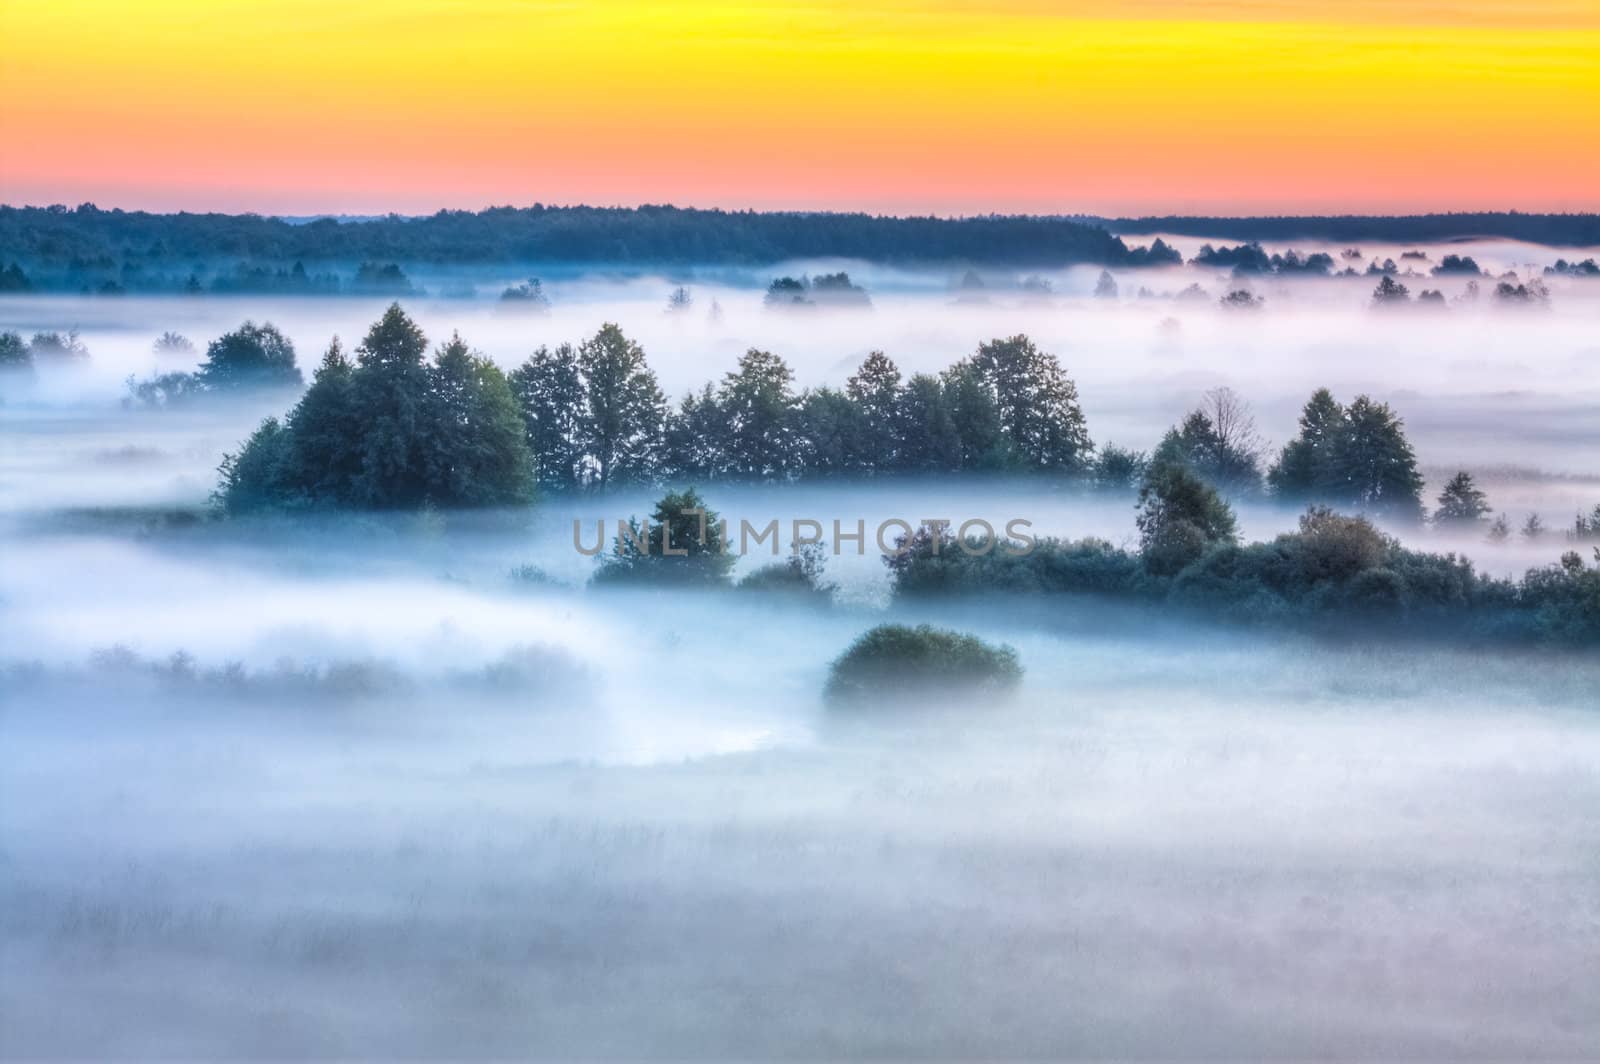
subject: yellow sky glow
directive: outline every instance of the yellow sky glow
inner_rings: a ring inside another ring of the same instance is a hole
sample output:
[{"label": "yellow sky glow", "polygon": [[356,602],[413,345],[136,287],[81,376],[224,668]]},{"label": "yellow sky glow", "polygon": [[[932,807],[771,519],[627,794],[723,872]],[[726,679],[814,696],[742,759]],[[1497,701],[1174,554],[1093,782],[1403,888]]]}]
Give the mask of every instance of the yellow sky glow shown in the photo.
[{"label": "yellow sky glow", "polygon": [[414,211],[536,201],[871,209],[904,212],[1044,211],[1257,213],[1491,208],[1597,209],[1600,194],[1600,2],[1313,3],[1309,0],[1072,2],[780,4],[392,0],[376,4],[280,0],[0,3],[0,199],[12,203],[93,200],[104,206],[277,211]]}]

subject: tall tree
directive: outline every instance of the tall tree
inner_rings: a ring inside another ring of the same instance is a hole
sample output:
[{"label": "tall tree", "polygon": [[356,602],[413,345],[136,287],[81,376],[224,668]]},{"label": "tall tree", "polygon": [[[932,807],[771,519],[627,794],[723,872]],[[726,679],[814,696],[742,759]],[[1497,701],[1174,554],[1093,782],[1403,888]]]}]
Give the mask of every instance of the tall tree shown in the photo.
[{"label": "tall tree", "polygon": [[534,490],[533,460],[526,441],[526,430],[520,407],[502,371],[489,360],[472,352],[457,333],[439,351],[429,371],[426,459],[430,499],[443,506],[512,505],[530,500]]},{"label": "tall tree", "polygon": [[1340,500],[1399,518],[1419,520],[1424,516],[1421,495],[1423,480],[1417,469],[1415,454],[1403,431],[1403,423],[1385,403],[1377,403],[1364,394],[1351,403],[1346,413],[1344,429],[1338,436],[1332,464],[1335,493]]},{"label": "tall tree", "polygon": [[944,398],[959,445],[959,468],[963,470],[1005,470],[1014,464],[1014,453],[1010,448],[1001,422],[999,403],[993,386],[974,358],[966,358],[955,363],[941,374]]},{"label": "tall tree", "polygon": [[858,450],[867,472],[890,471],[898,465],[901,433],[898,421],[901,375],[895,363],[882,351],[874,350],[867,355],[857,372],[847,379],[845,392],[858,408],[861,415]]},{"label": "tall tree", "polygon": [[1267,479],[1274,494],[1287,501],[1304,501],[1328,497],[1336,488],[1335,452],[1346,425],[1345,411],[1327,388],[1318,388],[1305,405],[1299,420],[1299,435],[1285,445],[1276,463],[1268,472]]},{"label": "tall tree", "polygon": [[352,501],[355,481],[363,469],[362,437],[364,432],[355,403],[353,379],[354,369],[336,336],[326,351],[311,384],[289,416],[290,442],[286,477],[311,498],[336,503]]},{"label": "tall tree", "polygon": [[1232,511],[1214,488],[1181,465],[1169,463],[1152,467],[1139,495],[1137,524],[1141,535],[1141,551],[1145,565],[1151,572],[1166,575],[1174,574],[1197,559],[1214,545],[1235,543],[1237,539],[1236,521]]},{"label": "tall tree", "polygon": [[585,392],[576,351],[570,344],[562,344],[553,350],[542,346],[521,366],[512,371],[508,379],[519,404],[525,425],[527,443],[533,457],[537,485],[541,491],[560,493],[574,491],[582,485],[585,434],[584,430]]},{"label": "tall tree", "polygon": [[425,457],[426,405],[429,377],[425,359],[428,340],[419,328],[395,302],[372,327],[357,351],[357,366],[353,376],[353,399],[357,418],[363,427],[361,440],[362,466],[352,485],[353,502],[370,507],[405,507],[420,504],[427,497],[428,473]]},{"label": "tall tree", "polygon": [[647,366],[641,346],[626,337],[617,325],[608,322],[578,349],[578,361],[583,377],[586,401],[585,438],[587,454],[594,465],[596,484],[603,490],[620,483],[646,480],[650,476],[665,417],[665,402],[654,375]]},{"label": "tall tree", "polygon": [[777,480],[789,473],[794,461],[793,416],[796,400],[791,388],[793,372],[782,359],[772,353],[751,348],[740,358],[737,370],[726,375],[717,395],[717,406],[726,421],[725,433],[728,467],[733,476],[754,480]]},{"label": "tall tree", "polygon": [[1020,335],[981,344],[975,360],[995,390],[1001,423],[1023,467],[1034,471],[1078,474],[1086,471],[1092,458],[1093,449],[1074,383],[1067,377],[1055,355],[1040,351],[1028,337]]},{"label": "tall tree", "polygon": [[859,449],[864,419],[860,406],[843,391],[824,386],[808,390],[800,397],[795,415],[797,450],[804,475],[814,477],[854,476],[862,472],[866,462]]},{"label": "tall tree", "polygon": [[896,419],[902,430],[899,469],[914,472],[951,472],[961,468],[962,444],[939,376],[916,374],[911,377],[902,392]]},{"label": "tall tree", "polygon": [[728,465],[727,421],[712,385],[707,383],[699,393],[691,392],[683,397],[678,408],[667,413],[664,432],[663,475],[672,480],[704,482],[719,479],[726,474]]}]

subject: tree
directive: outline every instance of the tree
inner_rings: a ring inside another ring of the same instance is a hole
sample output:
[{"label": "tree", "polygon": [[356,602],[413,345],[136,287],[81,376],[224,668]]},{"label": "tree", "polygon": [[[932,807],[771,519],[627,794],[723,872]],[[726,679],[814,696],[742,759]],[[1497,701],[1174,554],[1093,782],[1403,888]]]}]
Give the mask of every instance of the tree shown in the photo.
[{"label": "tree", "polygon": [[898,468],[912,472],[949,472],[961,469],[962,443],[946,397],[943,383],[939,377],[925,374],[912,375],[900,394],[896,422],[902,428]]},{"label": "tree", "polygon": [[88,360],[89,352],[79,338],[78,331],[74,329],[64,333],[52,331],[35,333],[29,343],[29,349],[32,360],[36,363],[82,363]]},{"label": "tree", "polygon": [[806,391],[799,399],[795,416],[797,442],[801,466],[805,475],[816,477],[854,476],[863,471],[867,461],[860,450],[864,419],[860,406],[845,392],[824,386]]},{"label": "tree", "polygon": [[153,352],[157,357],[168,358],[190,358],[195,354],[196,350],[194,343],[185,336],[173,331],[164,331],[154,342],[152,348]]},{"label": "tree", "polygon": [[717,396],[717,406],[725,420],[724,435],[729,472],[738,477],[755,480],[781,479],[791,471],[794,455],[793,434],[793,416],[796,400],[791,388],[794,374],[781,358],[769,352],[751,348],[740,358],[737,371],[726,375]]},{"label": "tree", "polygon": [[534,491],[533,464],[520,407],[503,373],[491,361],[471,351],[457,333],[439,350],[429,372],[428,404],[426,408],[427,432],[424,453],[430,501],[442,506],[479,506],[512,505],[530,500]]},{"label": "tree", "polygon": [[1002,470],[1012,467],[1015,460],[1002,426],[998,400],[993,386],[975,359],[967,358],[957,362],[941,374],[944,400],[959,447],[958,468],[964,470]]},{"label": "tree", "polygon": [[1508,519],[1503,513],[1495,518],[1490,527],[1488,535],[1489,542],[1496,544],[1503,544],[1509,540],[1511,531]]},{"label": "tree", "polygon": [[361,470],[351,483],[353,503],[371,507],[408,507],[421,504],[426,499],[428,472],[425,452],[426,404],[429,376],[425,360],[427,339],[420,329],[395,302],[371,328],[357,351],[357,365],[353,376],[352,403],[361,431]]},{"label": "tree", "polygon": [[212,497],[214,503],[229,514],[243,514],[281,507],[293,501],[293,493],[285,477],[285,468],[289,454],[290,436],[277,418],[267,418],[245,442],[239,451],[224,455],[219,468],[219,485]]},{"label": "tree", "polygon": [[10,331],[0,332],[0,374],[13,379],[31,377],[34,372],[33,356],[29,347],[18,333]]},{"label": "tree", "polygon": [[1521,536],[1530,541],[1535,541],[1543,537],[1545,530],[1544,524],[1537,513],[1530,513],[1521,530]]},{"label": "tree", "polygon": [[712,386],[708,382],[699,393],[690,392],[684,396],[677,410],[668,412],[665,422],[662,473],[670,480],[710,481],[722,478],[727,472],[728,458],[727,431],[728,423]]},{"label": "tree", "polygon": [[1107,270],[1102,270],[1098,278],[1094,292],[1095,297],[1101,299],[1116,299],[1118,295],[1118,286],[1112,274]]},{"label": "tree", "polygon": [[1141,535],[1141,549],[1145,566],[1153,573],[1170,576],[1196,560],[1212,546],[1237,542],[1236,520],[1231,509],[1214,488],[1178,464],[1161,464],[1153,467],[1140,490],[1136,523]]},{"label": "tree", "polygon": [[689,289],[683,286],[678,286],[670,293],[667,305],[668,314],[681,314],[689,311],[693,305],[693,299]]},{"label": "tree", "polygon": [[1200,407],[1188,415],[1179,429],[1169,433],[1163,440],[1152,461],[1157,463],[1177,461],[1224,492],[1232,494],[1254,494],[1260,491],[1262,480],[1260,464],[1263,447],[1248,404],[1229,387],[1217,387],[1205,393]]},{"label": "tree", "polygon": [[324,502],[345,503],[352,499],[356,478],[361,474],[363,462],[362,439],[364,432],[356,407],[353,381],[354,369],[336,336],[326,351],[311,384],[289,416],[290,443],[286,460],[286,479],[310,497]]},{"label": "tree", "polygon": [[808,297],[809,286],[805,281],[786,276],[772,280],[764,297],[764,306],[776,309],[790,309],[800,307],[811,307],[815,305]]},{"label": "tree", "polygon": [[1246,289],[1236,289],[1230,291],[1219,300],[1220,306],[1226,310],[1236,310],[1251,311],[1260,309],[1265,304],[1265,298],[1256,296]]},{"label": "tree", "polygon": [[627,338],[615,324],[607,323],[578,349],[578,361],[584,383],[586,403],[585,434],[586,451],[595,468],[595,480],[602,491],[620,483],[640,481],[649,477],[665,418],[665,402],[653,373],[648,369],[641,346]]},{"label": "tree", "polygon": [[656,504],[649,521],[642,523],[630,518],[627,533],[617,535],[612,552],[602,555],[592,581],[597,584],[641,583],[696,587],[727,587],[737,558],[727,551],[721,518],[693,488],[667,493]]},{"label": "tree", "polygon": [[994,390],[1003,431],[1023,467],[1033,471],[1080,474],[1086,471],[1094,450],[1078,400],[1076,388],[1054,355],[1040,351],[1028,337],[1019,335],[980,345],[975,362]]},{"label": "tree", "polygon": [[1145,454],[1108,443],[1100,449],[1096,459],[1094,477],[1096,488],[1105,491],[1131,491],[1141,483],[1147,473],[1149,462]]},{"label": "tree", "polygon": [[1372,302],[1374,307],[1383,307],[1404,305],[1410,302],[1410,293],[1408,288],[1396,281],[1393,277],[1386,274],[1382,278],[1373,293]]},{"label": "tree", "polygon": [[547,314],[550,309],[550,301],[543,289],[541,279],[531,278],[527,281],[515,286],[510,286],[501,291],[500,301],[516,308],[538,314]]},{"label": "tree", "polygon": [[1434,522],[1441,527],[1469,527],[1478,524],[1492,509],[1487,503],[1487,496],[1475,486],[1472,476],[1464,471],[1460,471],[1450,480],[1438,498],[1439,506],[1433,517]]},{"label": "tree", "polygon": [[584,411],[586,406],[583,379],[576,352],[570,344],[562,344],[553,350],[542,346],[521,366],[512,371],[508,379],[520,408],[525,427],[527,445],[533,459],[537,486],[542,491],[561,493],[574,491],[582,486],[584,453]]},{"label": "tree", "polygon": [[869,353],[856,373],[848,378],[845,391],[860,411],[860,433],[857,450],[866,471],[879,472],[890,470],[898,466],[901,434],[899,424],[901,375],[895,363],[882,352],[876,350]]},{"label": "tree", "polygon": [[1318,388],[1305,406],[1300,417],[1298,436],[1285,445],[1276,464],[1268,471],[1267,480],[1274,494],[1286,501],[1304,501],[1327,496],[1334,492],[1337,479],[1335,468],[1335,453],[1346,425],[1346,413],[1327,388]]},{"label": "tree", "polygon": [[1423,480],[1417,468],[1415,455],[1403,431],[1403,423],[1386,404],[1375,402],[1363,394],[1350,404],[1334,449],[1331,474],[1334,493],[1340,501],[1347,501],[1368,510],[1387,513],[1398,518],[1420,520],[1423,516],[1421,497]]},{"label": "tree", "polygon": [[223,335],[208,345],[205,360],[197,372],[206,389],[220,392],[279,387],[299,387],[304,381],[296,364],[293,344],[270,322],[258,326],[247,320],[238,329]]}]

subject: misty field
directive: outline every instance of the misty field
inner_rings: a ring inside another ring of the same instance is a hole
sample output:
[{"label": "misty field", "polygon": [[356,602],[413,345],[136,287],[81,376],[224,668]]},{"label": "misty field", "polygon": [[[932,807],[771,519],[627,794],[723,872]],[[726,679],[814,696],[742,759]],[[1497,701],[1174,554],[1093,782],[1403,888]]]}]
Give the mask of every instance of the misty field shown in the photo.
[{"label": "misty field", "polygon": [[[249,318],[282,327],[308,373],[334,333],[353,345],[384,307],[374,299],[23,297],[0,300],[0,330],[79,329],[89,361],[39,377],[0,409],[0,1054],[7,1057],[596,1056],[1584,1057],[1600,1050],[1600,664],[1585,650],[1320,637],[1076,598],[896,599],[875,547],[825,558],[831,605],[742,590],[605,589],[586,585],[597,562],[573,547],[573,529],[647,513],[659,490],[645,485],[485,512],[307,513],[221,519],[207,505],[222,457],[293,400],[258,396],[165,411],[124,404],[128,378],[195,368],[201,356],[151,352],[165,329],[205,342]],[[641,341],[670,399],[723,376],[752,345],[788,358],[800,386],[840,383],[875,348],[909,371],[938,371],[989,338],[1027,331],[1071,371],[1095,442],[1149,449],[1211,387],[1244,395],[1267,442],[1281,447],[1313,388],[1375,395],[1403,413],[1431,501],[1457,470],[1472,470],[1498,514],[1542,517],[1546,538],[1383,522],[1408,549],[1461,552],[1484,572],[1513,577],[1581,547],[1564,531],[1600,500],[1600,283],[1557,280],[1543,312],[1454,303],[1446,316],[1374,314],[1370,280],[1262,283],[1268,304],[1249,316],[1175,300],[1192,270],[1126,277],[1121,299],[1092,298],[1094,274],[1063,273],[1047,303],[993,283],[981,300],[941,277],[852,266],[874,308],[799,319],[761,310],[761,279],[727,269],[692,278],[693,316],[666,310],[677,278],[558,277],[549,315],[515,316],[491,299],[429,297],[406,303],[433,341],[460,334],[503,367],[613,320]],[[699,486],[731,521],[1028,520],[1035,533],[1135,543],[1134,496],[1000,477]],[[825,704],[830,664],[862,633],[883,622],[939,625],[1013,647],[1024,673],[1014,695],[971,702]],[[1294,528],[1299,509],[1254,497],[1235,503],[1241,534],[1260,541]],[[1502,268],[1548,252],[1504,243],[1467,249]],[[735,577],[774,559],[741,557]]]}]

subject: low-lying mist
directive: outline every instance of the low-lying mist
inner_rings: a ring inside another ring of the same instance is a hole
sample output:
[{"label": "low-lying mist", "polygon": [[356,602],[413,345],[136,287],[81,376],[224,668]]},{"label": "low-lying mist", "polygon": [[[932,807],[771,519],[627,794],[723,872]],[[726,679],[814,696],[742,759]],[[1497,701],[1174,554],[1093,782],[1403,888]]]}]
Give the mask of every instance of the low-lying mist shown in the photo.
[{"label": "low-lying mist", "polygon": [[[169,328],[203,344],[248,318],[282,327],[308,373],[334,333],[353,345],[384,307],[373,299],[0,299],[0,332],[79,328],[89,363],[43,368],[0,407],[0,1055],[11,1057],[610,1056],[655,1057],[1585,1057],[1599,1046],[1600,663],[1580,652],[1362,638],[1316,638],[1079,597],[896,599],[872,532],[883,521],[1024,521],[1033,535],[1137,544],[1134,495],[1036,479],[969,476],[698,486],[733,527],[779,521],[780,536],[737,560],[735,580],[787,551],[796,520],[823,526],[832,603],[737,587],[700,591],[592,586],[594,525],[649,514],[659,488],[542,497],[530,507],[472,512],[276,513],[220,520],[206,508],[219,461],[294,393],[155,410],[124,406],[125,378],[197,365],[152,354],[152,339]],[[947,277],[848,266],[872,294],[872,310],[799,314],[762,310],[760,286],[743,276],[554,277],[549,315],[514,314],[488,298],[406,301],[435,344],[456,331],[504,367],[614,320],[642,344],[669,397],[722,377],[751,345],[786,358],[800,386],[842,383],[870,349],[885,349],[906,373],[939,370],[990,338],[1026,332],[1068,368],[1094,440],[1147,450],[1215,385],[1243,395],[1275,452],[1314,387],[1374,395],[1403,417],[1433,497],[1463,468],[1515,527],[1537,512],[1551,531],[1542,540],[1380,521],[1417,550],[1462,552],[1497,576],[1555,562],[1576,513],[1600,504],[1600,285],[1556,277],[1549,309],[1523,312],[1463,301],[1442,312],[1374,313],[1370,279],[1254,282],[1265,308],[1229,313],[1215,304],[1228,279],[1192,267],[1124,276],[1119,299],[1094,299],[1095,271],[1056,274],[1048,301],[991,277],[979,296]],[[828,704],[829,664],[884,621],[941,626],[1013,649],[1024,676],[1010,697]],[[1292,530],[1301,509],[1258,498],[1233,501],[1244,540]],[[1521,268],[1529,248],[1469,245],[1482,263]],[[1204,304],[1160,298],[1196,280],[1212,289]],[[833,554],[833,521],[867,536]],[[667,293],[689,286],[694,309],[669,315]]]}]

